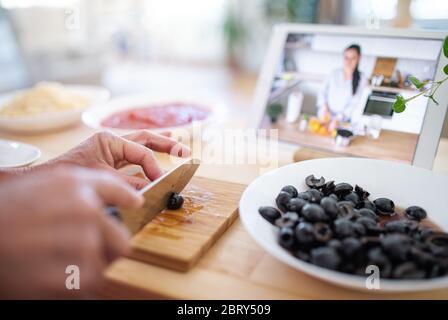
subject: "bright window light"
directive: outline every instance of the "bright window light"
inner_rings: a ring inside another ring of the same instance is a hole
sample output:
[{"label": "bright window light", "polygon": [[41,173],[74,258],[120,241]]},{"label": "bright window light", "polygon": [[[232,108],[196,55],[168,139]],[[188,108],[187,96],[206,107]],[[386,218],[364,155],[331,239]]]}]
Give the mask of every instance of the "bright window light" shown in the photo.
[{"label": "bright window light", "polygon": [[420,0],[413,0],[411,6],[411,13],[414,19],[419,19],[423,20],[428,19],[448,19],[448,0],[430,0],[432,1],[424,0],[426,1]]},{"label": "bright window light", "polygon": [[397,11],[397,0],[377,0],[361,1],[351,1],[353,15],[359,18],[360,17],[364,17],[373,14],[378,18],[384,20],[389,20],[395,18]]},{"label": "bright window light", "polygon": [[52,7],[61,8],[65,7],[70,6],[78,2],[78,0],[0,0],[0,5],[5,8],[10,9],[18,8],[41,7]]}]

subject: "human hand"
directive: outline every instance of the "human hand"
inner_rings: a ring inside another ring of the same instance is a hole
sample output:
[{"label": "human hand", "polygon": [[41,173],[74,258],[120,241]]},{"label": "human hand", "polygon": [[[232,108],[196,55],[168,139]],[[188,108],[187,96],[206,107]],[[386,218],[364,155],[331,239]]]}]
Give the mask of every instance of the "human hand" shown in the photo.
[{"label": "human hand", "polygon": [[121,177],[137,189],[140,189],[147,184],[147,180],[138,177],[130,176],[117,170],[129,164],[135,164],[141,166],[147,178],[151,180],[155,180],[163,174],[152,151],[167,153],[175,156],[186,157],[190,155],[190,151],[188,147],[167,136],[157,134],[146,130],[142,130],[121,137],[108,132],[99,132],[94,135],[66,153],[48,162],[45,166],[57,164],[74,164],[85,167],[90,168],[106,170],[117,176]]},{"label": "human hand", "polygon": [[[11,178],[0,183],[0,201],[2,208],[0,215],[0,298],[55,298],[86,297],[99,285],[102,271],[106,265],[119,256],[127,253],[129,249],[128,245],[129,234],[120,224],[105,214],[104,205],[114,205],[125,208],[134,208],[142,205],[143,199],[132,187],[107,172],[73,167],[59,167],[48,170],[42,170]],[[77,265],[80,271],[80,290],[67,290],[65,283],[67,275],[65,273],[67,265]]]}]

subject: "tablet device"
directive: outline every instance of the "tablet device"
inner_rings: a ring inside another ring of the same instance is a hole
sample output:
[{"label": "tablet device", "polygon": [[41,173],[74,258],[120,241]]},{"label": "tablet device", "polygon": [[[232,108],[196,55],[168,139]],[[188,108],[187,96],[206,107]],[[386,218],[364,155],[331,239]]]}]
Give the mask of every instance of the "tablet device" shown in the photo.
[{"label": "tablet device", "polygon": [[[391,28],[374,30],[356,27],[325,25],[282,24],[274,26],[269,46],[258,80],[253,102],[253,114],[251,128],[276,129],[280,141],[348,156],[362,157],[396,161],[431,169],[436,154],[448,104],[448,84],[442,85],[435,95],[438,105],[426,97],[422,96],[409,102],[406,110],[402,113],[395,113],[392,107],[398,93],[406,98],[420,93],[411,83],[408,76],[413,75],[424,81],[435,81],[446,77],[442,69],[448,62],[442,51],[443,41],[447,34],[440,32],[432,32]],[[348,130],[354,134],[350,138],[340,137],[338,133]]]}]

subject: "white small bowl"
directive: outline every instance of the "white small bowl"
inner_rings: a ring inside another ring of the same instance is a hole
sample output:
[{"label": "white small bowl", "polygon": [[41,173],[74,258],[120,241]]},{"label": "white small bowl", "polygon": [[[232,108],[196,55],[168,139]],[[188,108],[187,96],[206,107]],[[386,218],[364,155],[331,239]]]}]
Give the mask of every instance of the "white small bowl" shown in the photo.
[{"label": "white small bowl", "polygon": [[[194,122],[204,126],[217,119],[225,113],[223,104],[215,101],[210,101],[210,99],[198,98],[179,94],[170,96],[153,94],[143,94],[139,95],[125,96],[113,99],[106,103],[94,107],[83,113],[82,118],[84,123],[91,128],[98,130],[105,130],[113,132],[120,135],[131,133],[141,129],[124,129],[107,127],[102,125],[102,121],[114,113],[141,107],[148,107],[175,102],[180,102],[191,103],[202,107],[208,109],[211,113],[206,119]],[[182,129],[190,130],[192,127],[192,123],[189,124],[173,127],[154,128],[149,130],[160,133],[161,132],[172,131]]]},{"label": "white small bowl", "polygon": [[25,166],[30,164],[37,160],[41,155],[41,151],[37,147],[24,143],[16,141],[8,140],[4,140],[0,139],[0,168],[9,168]]},{"label": "white small bowl", "polygon": [[399,292],[428,290],[444,288],[448,288],[448,276],[424,280],[402,280],[380,279],[380,290],[366,288],[366,277],[357,276],[322,268],[295,258],[277,243],[277,228],[262,218],[258,211],[260,206],[275,206],[275,197],[284,185],[294,185],[300,192],[307,189],[303,179],[312,173],[317,177],[324,176],[327,181],[346,182],[359,185],[371,193],[370,199],[385,197],[392,199],[398,207],[417,205],[427,210],[428,218],[447,233],[448,227],[448,198],[446,193],[448,182],[448,176],[436,174],[428,170],[412,166],[385,161],[355,158],[333,158],[304,161],[285,166],[265,174],[253,181],[244,192],[240,201],[239,212],[243,225],[257,243],[277,259],[298,270],[320,279],[345,287],[373,292]]},{"label": "white small bowl", "polygon": [[[10,117],[0,116],[0,129],[6,131],[17,133],[23,133],[28,134],[54,130],[70,126],[80,122],[81,120],[82,113],[89,108],[97,104],[106,102],[110,98],[110,94],[108,90],[101,87],[82,85],[64,85],[64,88],[73,93],[87,98],[92,102],[85,107],[71,110],[57,111],[49,113],[35,115],[16,117]],[[15,97],[23,92],[22,90],[0,95],[0,109]]]}]

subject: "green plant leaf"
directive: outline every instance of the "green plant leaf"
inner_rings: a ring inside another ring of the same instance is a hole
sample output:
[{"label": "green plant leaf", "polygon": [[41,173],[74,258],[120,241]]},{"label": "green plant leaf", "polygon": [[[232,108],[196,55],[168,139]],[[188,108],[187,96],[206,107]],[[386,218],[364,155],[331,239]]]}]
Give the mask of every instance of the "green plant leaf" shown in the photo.
[{"label": "green plant leaf", "polygon": [[410,75],[409,77],[409,81],[418,89],[421,89],[424,85],[424,83],[423,83],[418,79],[414,76]]},{"label": "green plant leaf", "polygon": [[283,111],[283,105],[278,103],[272,103],[274,104],[270,104],[267,108],[267,113],[272,123],[275,123],[277,121],[278,117]]},{"label": "green plant leaf", "polygon": [[433,101],[436,105],[439,105],[438,101],[436,101],[433,95],[429,95],[428,98]]},{"label": "green plant leaf", "polygon": [[444,56],[448,58],[448,36],[446,37],[445,38],[443,44],[443,50]]},{"label": "green plant leaf", "polygon": [[396,101],[394,102],[393,107],[394,112],[399,113],[403,112],[406,108],[406,101],[402,95],[398,94],[396,97]]},{"label": "green plant leaf", "polygon": [[444,66],[443,70],[446,75],[448,75],[448,64]]}]

